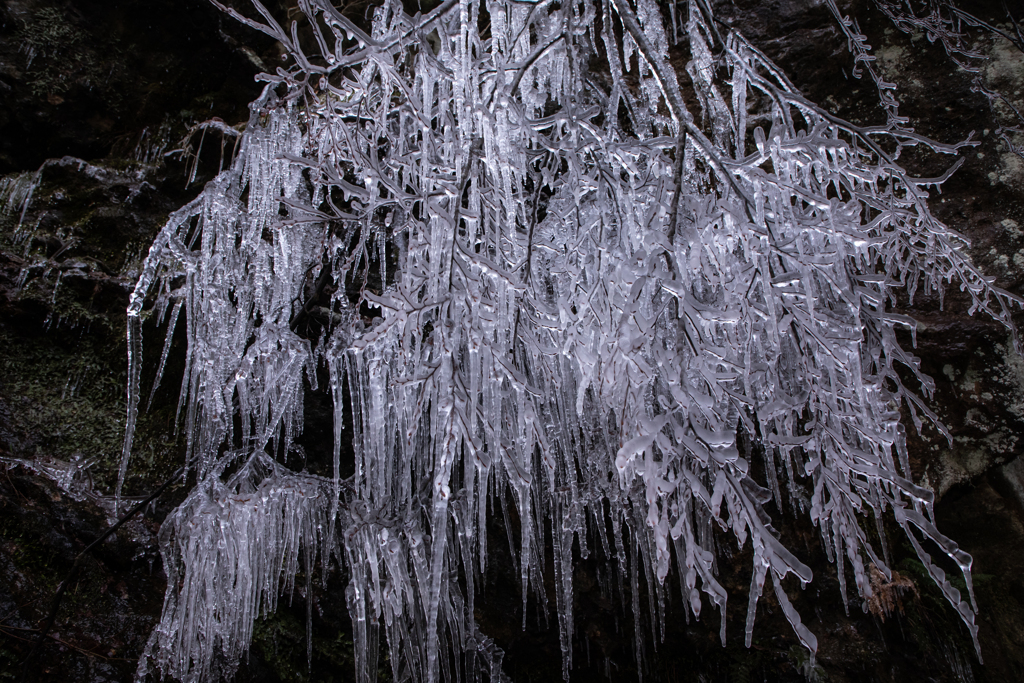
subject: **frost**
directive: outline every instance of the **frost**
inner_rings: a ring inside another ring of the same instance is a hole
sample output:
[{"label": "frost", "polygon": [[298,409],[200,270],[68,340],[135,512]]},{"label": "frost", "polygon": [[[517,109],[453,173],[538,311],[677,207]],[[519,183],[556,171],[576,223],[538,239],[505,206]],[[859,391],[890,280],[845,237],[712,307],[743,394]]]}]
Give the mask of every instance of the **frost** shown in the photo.
[{"label": "frost", "polygon": [[[868,605],[874,572],[892,582],[883,535],[880,556],[864,526],[889,514],[902,527],[923,564],[976,637],[970,558],[933,526],[931,492],[913,483],[899,410],[943,428],[904,379],[930,393],[932,385],[895,333],[916,323],[893,308],[896,293],[934,292],[951,283],[967,291],[974,306],[1008,325],[1017,299],[993,286],[964,256],[965,240],[930,214],[927,191],[947,178],[909,176],[886,150],[914,144],[944,155],[959,151],[900,128],[893,103],[888,127],[857,128],[807,101],[768,59],[736,33],[722,34],[702,2],[675,9],[698,111],[687,109],[657,3],[620,1],[524,4],[449,0],[425,15],[409,16],[392,0],[377,8],[369,36],[323,0],[301,0],[310,34],[302,41],[257,3],[259,21],[223,9],[282,43],[297,66],[268,76],[230,167],[170,219],[151,249],[129,307],[129,417],[121,473],[126,473],[141,393],[141,317],[170,312],[161,370],[179,312],[184,311],[188,348],[179,415],[199,484],[164,526],[163,547],[170,578],[164,613],[143,663],[189,681],[229,673],[247,646],[255,620],[318,554],[325,573],[331,554],[345,566],[360,681],[373,680],[382,626],[396,680],[451,680],[456,666],[470,679],[501,679],[501,652],[474,622],[474,603],[487,561],[488,515],[505,514],[526,606],[532,595],[546,611],[545,538],[551,538],[557,620],[567,677],[573,654],[573,562],[594,552],[616,565],[616,591],[631,598],[639,656],[642,610],[659,631],[672,572],[694,617],[710,604],[719,611],[723,643],[727,594],[715,576],[720,531],[754,551],[745,636],[750,645],[760,595],[771,589],[798,638],[813,653],[817,641],[787,597],[787,587],[812,581],[811,570],[776,538],[766,504],[803,499],[845,586],[845,564],[852,569],[857,594]],[[327,368],[334,405],[334,478],[320,479],[283,468],[302,425],[304,381],[316,386],[318,366]],[[942,552],[961,568],[969,594],[961,595],[925,549]],[[355,475],[341,480],[342,433],[350,423]],[[766,481],[751,477],[752,442],[763,446]],[[611,66],[607,83],[587,75],[599,55]]]}]

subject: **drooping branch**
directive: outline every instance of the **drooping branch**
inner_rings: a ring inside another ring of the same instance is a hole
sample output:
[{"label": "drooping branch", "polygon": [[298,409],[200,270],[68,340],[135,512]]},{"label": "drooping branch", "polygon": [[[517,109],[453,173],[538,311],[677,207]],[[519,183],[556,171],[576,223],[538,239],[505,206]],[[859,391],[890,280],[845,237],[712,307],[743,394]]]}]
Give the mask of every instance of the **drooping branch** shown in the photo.
[{"label": "drooping branch", "polygon": [[[437,681],[446,662],[500,676],[500,653],[476,625],[473,601],[487,558],[487,519],[494,509],[515,517],[520,539],[511,539],[526,606],[532,592],[546,600],[543,557],[552,538],[559,633],[567,672],[572,660],[574,551],[597,537],[627,585],[647,573],[655,629],[671,571],[680,572],[687,608],[699,615],[704,594],[721,612],[724,641],[726,592],[714,575],[714,556],[703,531],[716,524],[753,548],[745,637],[750,644],[760,597],[768,580],[798,639],[813,652],[817,641],[785,594],[788,575],[808,583],[811,570],[774,535],[765,503],[803,488],[846,597],[845,563],[853,568],[858,596],[871,597],[869,565],[888,577],[890,559],[861,528],[865,516],[893,515],[973,636],[977,633],[974,604],[962,598],[919,541],[934,543],[969,577],[970,561],[930,520],[932,495],[912,481],[898,408],[938,421],[903,381],[908,372],[928,392],[919,361],[901,347],[895,330],[915,323],[888,308],[894,292],[961,284],[977,307],[1009,326],[1018,299],[994,287],[965,257],[963,240],[931,214],[924,189],[949,178],[913,179],[885,149],[913,143],[954,155],[962,146],[935,143],[897,125],[854,127],[803,98],[774,64],[736,33],[717,27],[710,4],[691,2],[685,28],[693,97],[702,109],[699,121],[687,108],[659,8],[650,0],[522,4],[494,0],[446,2],[422,18],[392,0],[376,8],[368,34],[324,1],[300,2],[309,28],[282,27],[259,5],[264,22],[244,22],[282,40],[295,65],[270,76],[230,167],[167,226],[148,257],[130,309],[135,333],[150,288],[175,281],[189,323],[184,428],[200,481],[163,548],[181,571],[149,653],[166,672],[207,675],[218,646],[230,659],[244,651],[257,609],[236,609],[224,586],[256,574],[292,581],[298,552],[310,567],[321,527],[340,540],[358,652],[386,633],[396,678]],[[334,403],[334,481],[311,481],[274,464],[268,454],[289,452],[303,424],[303,394],[326,365]],[[767,481],[758,484],[736,438],[740,432],[762,441]],[[203,603],[231,606],[209,618],[189,607],[195,582],[218,586]],[[350,423],[355,475],[340,486],[342,431]],[[304,319],[322,312],[332,323],[314,340],[295,333]],[[603,52],[612,84],[597,87],[587,65]],[[140,351],[133,346],[129,417],[138,403]],[[249,532],[276,539],[251,558]],[[270,602],[273,580],[244,595]],[[332,312],[369,306],[373,320]],[[359,655],[360,677],[370,678],[373,658]],[[229,544],[214,551],[207,541],[220,532]],[[299,542],[294,529],[320,525]]]}]

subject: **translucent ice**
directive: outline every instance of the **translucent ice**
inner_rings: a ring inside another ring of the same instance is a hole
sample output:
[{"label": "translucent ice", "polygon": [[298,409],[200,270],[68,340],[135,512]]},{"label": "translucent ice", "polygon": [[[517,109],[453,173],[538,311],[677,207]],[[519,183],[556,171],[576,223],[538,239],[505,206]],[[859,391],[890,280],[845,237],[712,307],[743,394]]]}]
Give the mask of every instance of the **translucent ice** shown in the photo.
[{"label": "translucent ice", "polygon": [[[871,595],[865,566],[889,570],[862,528],[866,517],[892,514],[972,634],[976,633],[974,596],[964,600],[920,543],[927,538],[959,565],[970,589],[970,560],[930,520],[931,494],[912,482],[898,410],[938,422],[902,380],[911,374],[929,391],[918,360],[899,346],[895,330],[915,323],[889,309],[895,291],[963,286],[974,306],[1008,325],[1017,299],[995,288],[963,255],[964,240],[930,213],[924,188],[943,179],[913,179],[884,150],[907,142],[956,153],[898,127],[860,129],[810,104],[769,60],[735,32],[720,33],[705,2],[692,2],[682,23],[694,97],[686,99],[666,55],[669,38],[655,2],[510,3],[498,0],[448,0],[426,15],[409,16],[395,0],[377,7],[371,34],[363,34],[325,0],[302,0],[312,41],[288,33],[257,3],[263,23],[245,18],[290,49],[294,67],[267,76],[234,161],[196,200],[173,215],[153,245],[129,307],[129,423],[121,474],[127,467],[141,388],[141,318],[153,301],[185,314],[188,345],[180,419],[200,483],[165,526],[164,552],[173,581],[148,654],[164,672],[195,681],[228,670],[247,647],[253,621],[319,552],[323,564],[334,547],[345,566],[360,681],[374,680],[382,624],[395,680],[438,681],[464,666],[466,678],[500,678],[501,652],[474,622],[492,511],[502,510],[523,592],[523,620],[531,599],[546,616],[545,553],[551,538],[558,628],[567,676],[574,652],[574,562],[592,553],[616,568],[607,589],[631,600],[639,655],[643,623],[658,631],[673,570],[690,612],[699,618],[707,600],[719,610],[723,644],[727,596],[717,576],[716,525],[754,550],[747,622],[748,644],[767,580],[800,641],[812,652],[817,643],[787,596],[787,587],[812,581],[811,571],[775,537],[765,505],[805,489],[811,516],[842,576],[849,562],[861,598]],[[327,366],[334,407],[334,478],[322,480],[286,470],[272,458],[290,453],[302,428],[304,384],[316,385],[317,366]],[[750,476],[755,434],[766,450],[766,482]],[[600,53],[609,61],[609,83],[588,78],[588,61]],[[341,479],[342,442],[351,438],[354,475]]]}]

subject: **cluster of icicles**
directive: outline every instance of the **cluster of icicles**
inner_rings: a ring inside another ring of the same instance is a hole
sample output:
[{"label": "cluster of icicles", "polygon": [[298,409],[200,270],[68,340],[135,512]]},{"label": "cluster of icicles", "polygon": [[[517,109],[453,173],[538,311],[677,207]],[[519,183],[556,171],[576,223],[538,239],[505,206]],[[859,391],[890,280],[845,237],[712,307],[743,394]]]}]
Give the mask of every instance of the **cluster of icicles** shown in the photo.
[{"label": "cluster of icicles", "polygon": [[[989,285],[963,254],[964,241],[929,213],[926,188],[944,179],[915,180],[885,150],[923,143],[939,154],[958,152],[897,127],[857,129],[805,101],[772,63],[736,33],[720,34],[703,2],[680,4],[666,21],[653,0],[560,1],[448,0],[426,15],[409,16],[395,0],[380,5],[367,35],[324,0],[299,0],[305,23],[287,30],[258,4],[259,21],[223,8],[286,46],[295,66],[267,76],[233,164],[168,221],[149,254],[129,308],[130,404],[122,477],[127,467],[140,392],[142,318],[170,316],[161,371],[182,311],[189,347],[179,410],[198,484],[161,532],[169,586],[163,616],[140,666],[191,682],[228,674],[248,646],[254,620],[274,608],[278,592],[336,562],[347,579],[359,680],[374,680],[382,627],[395,680],[436,681],[463,667],[468,679],[501,679],[501,650],[476,626],[474,605],[487,564],[488,516],[501,509],[522,587],[523,619],[531,600],[546,610],[545,553],[553,553],[555,606],[566,674],[573,663],[573,562],[594,553],[619,575],[613,589],[633,602],[638,655],[645,625],[660,631],[667,592],[678,589],[695,617],[717,607],[724,643],[727,593],[716,578],[716,547],[727,533],[753,549],[746,642],[767,582],[801,642],[813,652],[817,643],[788,597],[813,575],[772,530],[766,504],[810,514],[837,569],[845,604],[847,566],[862,600],[870,598],[869,564],[890,575],[883,533],[878,554],[864,530],[865,518],[891,515],[975,638],[975,598],[961,595],[922,545],[929,540],[959,566],[971,593],[970,558],[933,526],[930,492],[912,483],[899,409],[937,420],[901,380],[902,371],[931,386],[894,331],[915,324],[887,304],[896,289],[935,291],[951,280],[971,293],[975,306],[1007,324],[1014,299]],[[289,471],[270,456],[290,453],[302,429],[304,396],[325,366],[334,400],[334,479]],[[690,112],[667,53],[688,53],[687,70],[702,111]],[[651,591],[650,614],[641,614],[640,581]],[[340,478],[342,459],[354,458],[354,476]]]}]

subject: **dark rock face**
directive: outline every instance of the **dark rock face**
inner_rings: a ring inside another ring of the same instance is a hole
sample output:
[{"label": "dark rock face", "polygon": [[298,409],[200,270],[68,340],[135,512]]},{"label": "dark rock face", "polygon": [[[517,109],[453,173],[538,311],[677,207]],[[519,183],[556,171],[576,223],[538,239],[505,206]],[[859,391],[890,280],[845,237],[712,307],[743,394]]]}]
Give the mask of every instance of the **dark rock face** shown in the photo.
[{"label": "dark rock face", "polygon": [[[0,680],[15,680],[54,592],[80,551],[106,528],[124,424],[124,308],[141,258],[168,213],[189,200],[216,171],[231,148],[211,133],[195,155],[171,154],[193,124],[215,116],[233,125],[247,119],[247,104],[258,94],[255,72],[277,67],[279,55],[271,41],[244,29],[200,0],[127,0],[118,3],[11,0],[0,6],[0,175],[0,256]],[[916,352],[936,385],[932,405],[953,436],[952,446],[930,426],[910,444],[914,472],[937,493],[937,524],[973,556],[984,665],[977,662],[965,630],[895,529],[885,529],[898,576],[875,587],[889,605],[841,604],[835,568],[824,555],[817,529],[788,510],[774,512],[773,524],[815,572],[814,584],[789,596],[821,643],[816,661],[809,661],[771,597],[763,597],[752,649],[742,647],[749,550],[722,547],[718,571],[731,596],[726,648],[717,641],[717,617],[709,608],[700,623],[688,621],[671,586],[663,639],[654,636],[645,605],[636,622],[629,596],[602,588],[614,582],[602,557],[579,565],[574,679],[636,680],[634,630],[639,625],[647,680],[768,681],[1024,681],[1024,462],[1018,458],[1024,433],[1024,365],[1001,325],[967,315],[968,297],[951,290],[942,303],[934,295],[897,303],[920,321]],[[941,47],[922,34],[903,34],[868,1],[839,3],[869,37],[879,73],[896,84],[901,110],[918,132],[949,143],[972,133],[977,143],[931,205],[939,217],[971,238],[974,262],[1011,292],[1024,293],[1024,163],[997,133],[1010,114],[977,90],[978,82],[1024,105],[1024,53],[983,31],[970,32],[984,55],[979,80],[952,65]],[[160,521],[183,495],[177,488],[84,561],[47,642],[30,667],[28,681],[128,681],[159,612],[165,583],[155,540]],[[853,59],[827,6],[818,0],[715,2],[719,20],[740,30],[780,65],[808,98],[863,126],[885,122],[873,82],[851,78]],[[343,577],[338,574],[259,624],[249,659],[236,677],[239,681],[348,680],[354,673]],[[557,680],[562,676],[557,631],[531,609],[522,631],[522,604],[502,522],[494,520],[487,582],[477,602],[479,623],[507,651],[505,671],[515,680]],[[145,495],[181,463],[181,444],[173,437],[183,337],[180,329],[171,341],[165,384],[140,422],[128,492]],[[305,452],[313,471],[322,464],[331,437],[315,417],[330,410],[329,396],[309,394]],[[147,324],[143,387],[153,382],[164,333],[152,319]],[[940,175],[951,162],[907,149],[900,160],[924,177]],[[973,5],[977,17],[1010,30],[1000,2]],[[307,670],[305,620],[307,602],[313,610],[313,658]],[[24,213],[24,190],[36,186]]]},{"label": "dark rock face", "polygon": [[[123,535],[109,541],[86,557],[70,588],[61,616],[38,658],[33,661],[30,680],[130,681],[136,659],[159,615],[163,585],[155,543],[156,522],[137,521]],[[16,680],[34,635],[38,617],[45,612],[59,584],[70,571],[78,553],[106,529],[106,516],[94,505],[77,501],[48,480],[11,468],[0,483],[0,566],[5,584],[0,593],[0,610],[4,612],[0,669],[9,680]]]},{"label": "dark rock face", "polygon": [[[235,122],[247,119],[247,104],[258,92],[251,79],[256,71],[277,66],[270,40],[250,35],[203,0],[130,0],[126,2],[11,0],[0,7],[0,123],[0,173],[37,168],[45,159],[70,155],[93,160],[113,154],[128,158],[146,130],[149,140],[169,133],[179,140],[181,131],[170,131],[180,119],[202,120],[215,116]],[[235,36],[244,37],[245,48]]]}]

